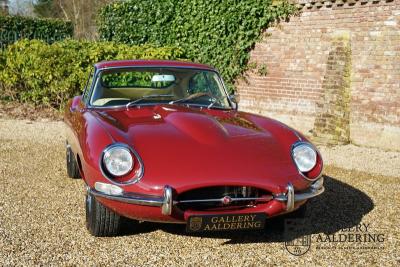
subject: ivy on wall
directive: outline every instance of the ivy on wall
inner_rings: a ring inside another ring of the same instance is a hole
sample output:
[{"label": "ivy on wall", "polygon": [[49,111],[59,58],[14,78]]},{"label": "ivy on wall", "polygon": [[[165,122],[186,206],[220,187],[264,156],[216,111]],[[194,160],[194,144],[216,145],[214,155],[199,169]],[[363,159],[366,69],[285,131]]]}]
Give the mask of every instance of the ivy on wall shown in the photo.
[{"label": "ivy on wall", "polygon": [[235,78],[245,70],[249,57],[249,52],[265,28],[275,21],[287,18],[296,11],[295,6],[283,1],[273,4],[271,0],[222,0],[218,1],[208,0],[128,0],[110,4],[104,7],[100,12],[98,19],[98,27],[101,39],[135,45],[148,44],[159,46],[172,45],[180,47],[185,51],[185,57],[191,60],[215,66],[222,74],[228,85],[232,90]]},{"label": "ivy on wall", "polygon": [[0,16],[0,43],[3,48],[12,43],[20,39],[38,39],[43,40],[49,43],[72,37],[74,29],[73,25],[70,21],[66,21],[58,19],[51,19],[33,18],[18,16]]},{"label": "ivy on wall", "polygon": [[76,95],[81,94],[93,64],[103,60],[122,59],[179,59],[182,55],[181,49],[173,47],[165,47],[159,48],[148,45],[140,46],[132,46],[110,42],[92,42],[86,41],[66,40],[49,44],[45,42],[37,40],[20,40],[13,44],[8,46],[6,50],[0,53],[0,99],[9,100],[16,100],[22,102],[29,102],[34,104],[43,106],[62,107],[68,99]]}]

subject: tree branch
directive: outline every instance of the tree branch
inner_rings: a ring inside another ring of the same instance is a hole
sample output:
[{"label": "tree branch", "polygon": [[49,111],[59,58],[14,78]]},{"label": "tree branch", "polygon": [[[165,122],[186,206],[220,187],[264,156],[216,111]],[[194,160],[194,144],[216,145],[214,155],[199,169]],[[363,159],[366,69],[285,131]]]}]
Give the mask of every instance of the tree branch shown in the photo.
[{"label": "tree branch", "polygon": [[65,9],[64,8],[63,3],[62,5],[62,0],[59,0],[59,5],[64,15],[67,20],[70,20],[68,15]]}]

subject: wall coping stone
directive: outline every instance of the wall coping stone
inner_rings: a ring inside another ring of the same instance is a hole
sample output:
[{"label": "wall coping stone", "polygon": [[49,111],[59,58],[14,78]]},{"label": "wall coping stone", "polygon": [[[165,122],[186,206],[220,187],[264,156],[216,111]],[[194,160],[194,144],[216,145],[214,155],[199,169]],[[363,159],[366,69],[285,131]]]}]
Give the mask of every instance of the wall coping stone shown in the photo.
[{"label": "wall coping stone", "polygon": [[[372,5],[382,3],[389,3],[395,1],[393,0],[290,0],[290,2],[294,3],[297,7],[300,10],[304,10],[319,9],[323,7],[330,8],[347,7],[356,5],[358,3],[361,5]],[[275,1],[274,0],[273,5],[277,5],[282,1]]]}]

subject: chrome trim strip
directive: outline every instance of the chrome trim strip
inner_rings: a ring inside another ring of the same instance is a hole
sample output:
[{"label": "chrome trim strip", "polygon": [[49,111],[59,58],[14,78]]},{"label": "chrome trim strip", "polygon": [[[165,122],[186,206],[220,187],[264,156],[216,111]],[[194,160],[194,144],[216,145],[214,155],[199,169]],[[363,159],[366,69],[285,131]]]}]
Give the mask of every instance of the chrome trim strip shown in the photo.
[{"label": "chrome trim strip", "polygon": [[287,200],[286,209],[287,211],[291,211],[295,208],[294,207],[295,198],[293,185],[290,183],[288,183],[287,188],[287,195],[286,193]]},{"label": "chrome trim strip", "polygon": [[273,199],[281,202],[286,202],[287,200],[287,198],[285,194],[277,194],[276,196],[275,194]]},{"label": "chrome trim strip", "polygon": [[[124,105],[102,106],[91,106],[86,109],[90,110],[95,111],[97,110],[108,109],[119,109],[126,110],[126,104]],[[132,107],[135,107],[139,108],[142,106],[147,106],[166,105],[170,105],[168,102],[164,103],[157,103],[153,102],[155,103],[140,103],[140,105],[136,105]],[[204,104],[184,103],[183,106],[192,107],[207,108],[208,105]],[[214,109],[225,110],[229,111],[234,110],[233,108],[229,107],[221,107],[213,106],[212,108]]]},{"label": "chrome trim strip", "polygon": [[[309,191],[301,193],[294,194],[293,196],[293,200],[294,202],[303,201],[317,196],[321,194],[325,191],[325,189],[322,185],[322,187],[315,189],[311,188]],[[280,194],[274,196],[274,199],[281,202],[287,202],[289,205],[289,199],[288,195]]]},{"label": "chrome trim strip", "polygon": [[[94,196],[131,204],[146,206],[161,207],[161,211],[163,215],[171,215],[172,213],[173,206],[182,203],[218,202],[222,202],[222,199],[187,200],[177,201],[173,201],[173,188],[167,185],[164,188],[164,192],[162,198],[161,196],[143,195],[131,193],[124,193],[121,195],[109,195],[88,187],[86,187],[88,194],[92,194]],[[265,201],[276,200],[281,202],[285,202],[287,206],[286,211],[293,211],[295,202],[302,201],[315,197],[321,194],[325,191],[325,187],[316,188],[310,187],[308,191],[300,193],[294,193],[294,187],[290,182],[287,186],[287,193],[270,196],[253,198],[252,197],[246,198],[232,198],[232,201],[249,201],[254,200]]]},{"label": "chrome trim strip", "polygon": [[147,206],[150,206],[161,207],[163,204],[164,199],[161,197],[147,196],[145,195],[125,194],[118,196],[110,195],[100,192],[95,189],[90,188],[86,191],[91,194],[97,197],[100,197],[121,202],[132,204]]},{"label": "chrome trim strip", "polygon": [[125,69],[144,68],[150,68],[154,69],[165,68],[187,69],[202,70],[206,70],[216,72],[218,71],[216,69],[211,67],[212,66],[205,66],[204,68],[200,66],[186,66],[166,65],[122,65],[120,66],[110,66],[101,68],[97,68],[98,71],[106,70],[121,69]]},{"label": "chrome trim strip", "polygon": [[[273,199],[273,196],[270,196],[266,197],[255,197],[237,198],[231,198],[231,201],[269,201]],[[212,202],[221,202],[222,204],[223,198],[218,198],[220,199],[204,199],[192,200],[188,200],[174,201],[174,204],[185,203],[193,203]]]},{"label": "chrome trim strip", "polygon": [[325,188],[323,187],[320,188],[315,190],[310,190],[310,192],[302,193],[295,194],[295,202],[300,201],[307,200],[307,199],[315,197],[321,194],[325,191]]},{"label": "chrome trim strip", "polygon": [[161,210],[163,215],[171,215],[173,206],[173,195],[172,188],[169,186],[167,184],[164,188],[164,194],[162,208]]},{"label": "chrome trim strip", "polygon": [[293,129],[291,129],[292,131],[296,136],[299,140],[301,143],[303,141],[301,137],[297,131]]}]

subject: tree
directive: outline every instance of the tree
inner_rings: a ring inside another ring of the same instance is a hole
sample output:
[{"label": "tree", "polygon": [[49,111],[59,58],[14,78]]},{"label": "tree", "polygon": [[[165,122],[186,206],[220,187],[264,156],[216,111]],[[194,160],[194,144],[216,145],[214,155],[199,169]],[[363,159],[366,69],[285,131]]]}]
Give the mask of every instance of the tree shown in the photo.
[{"label": "tree", "polygon": [[51,0],[36,0],[36,2],[34,5],[34,11],[37,16],[42,17],[48,17],[59,18],[61,13],[61,11],[59,7],[55,1]]},{"label": "tree", "polygon": [[38,16],[47,17],[53,17],[60,18],[72,21],[74,25],[76,38],[93,39],[97,37],[95,20],[99,9],[103,6],[113,1],[114,0],[37,0],[35,6],[35,12]]},{"label": "tree", "polygon": [[0,0],[0,15],[3,14],[8,14],[8,0]]}]

